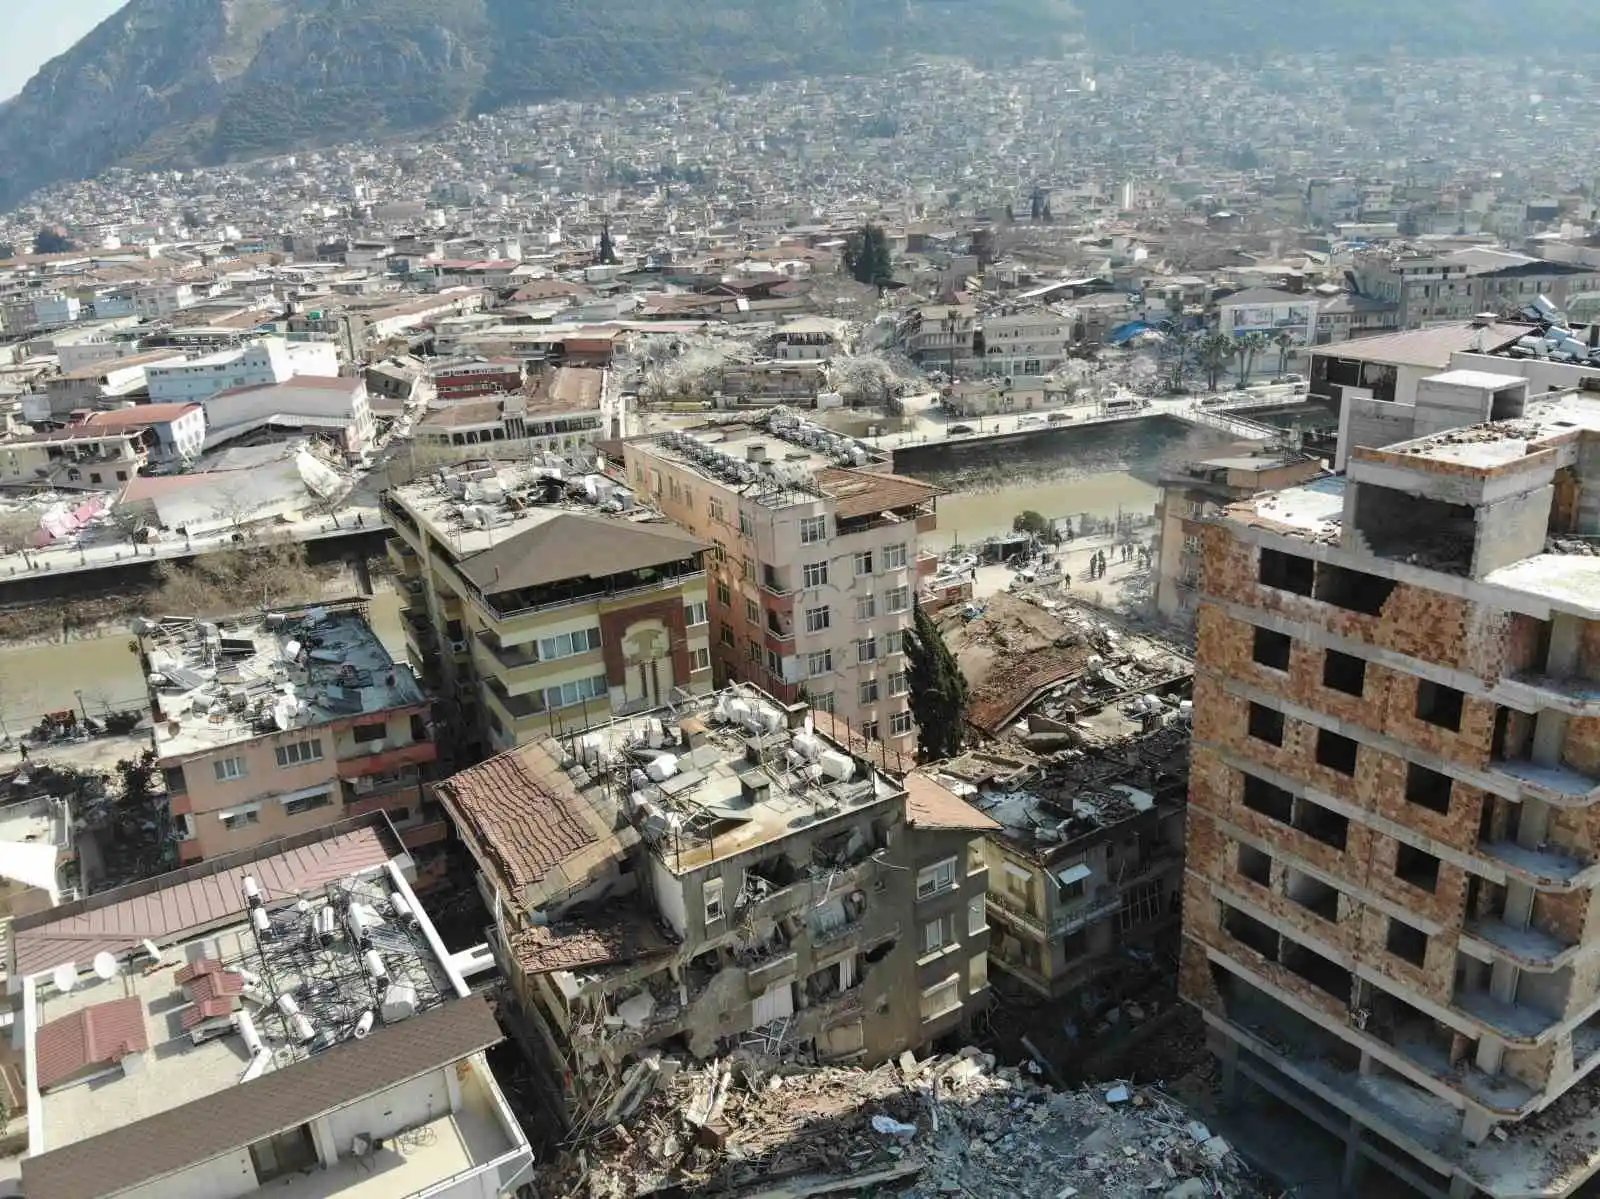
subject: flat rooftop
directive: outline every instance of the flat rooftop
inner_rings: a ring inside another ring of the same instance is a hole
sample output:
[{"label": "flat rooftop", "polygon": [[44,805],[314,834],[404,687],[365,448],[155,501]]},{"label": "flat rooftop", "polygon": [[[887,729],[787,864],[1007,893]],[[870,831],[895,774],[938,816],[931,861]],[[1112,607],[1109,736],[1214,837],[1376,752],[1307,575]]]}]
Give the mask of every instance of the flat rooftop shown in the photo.
[{"label": "flat rooftop", "polygon": [[[676,705],[657,714],[591,730],[575,741],[576,752],[597,763],[599,776],[588,786],[602,789],[620,773],[633,786],[632,770],[642,764],[645,784],[636,788],[645,801],[634,806],[634,825],[675,874],[774,843],[803,830],[820,829],[859,810],[902,796],[903,788],[813,729],[809,720],[793,731],[787,728],[787,710],[757,689],[735,686]],[[687,750],[679,744],[682,732],[689,734]]]},{"label": "flat rooftop", "polygon": [[655,511],[637,506],[633,490],[606,476],[578,471],[559,459],[547,458],[528,462],[476,462],[447,467],[390,493],[430,535],[449,548],[459,560],[502,546],[511,539],[564,517],[609,518],[624,526],[676,530]]},{"label": "flat rooftop", "polygon": [[[36,1155],[112,1131],[291,1067],[355,1038],[368,1011],[370,1030],[398,1025],[465,993],[459,974],[435,954],[438,937],[398,869],[385,863],[288,897],[263,888],[265,927],[247,917],[161,947],[159,963],[143,947],[79,960],[28,980],[24,1012],[30,1091],[43,1091],[30,1118],[30,1153]],[[78,1022],[91,1031],[85,1036],[65,1039],[55,1031]],[[288,995],[305,1023],[285,1013],[281,997]],[[319,913],[328,908],[326,935],[318,937]]]},{"label": "flat rooftop", "polygon": [[161,716],[155,727],[156,751],[162,759],[181,758],[279,732],[315,728],[330,722],[425,702],[422,689],[408,667],[396,665],[370,625],[362,605],[318,606],[268,614],[259,620],[217,622],[171,618],[148,623],[140,635],[148,656]]},{"label": "flat rooftop", "polygon": [[[1355,449],[1353,457],[1402,457],[1461,465],[1488,471],[1575,437],[1600,435],[1600,398],[1576,391],[1530,401],[1521,417],[1444,430],[1428,436],[1381,447]],[[1489,379],[1502,378],[1480,372],[1456,371],[1432,379],[1473,376]],[[1498,385],[1474,383],[1469,386],[1486,388]]]}]

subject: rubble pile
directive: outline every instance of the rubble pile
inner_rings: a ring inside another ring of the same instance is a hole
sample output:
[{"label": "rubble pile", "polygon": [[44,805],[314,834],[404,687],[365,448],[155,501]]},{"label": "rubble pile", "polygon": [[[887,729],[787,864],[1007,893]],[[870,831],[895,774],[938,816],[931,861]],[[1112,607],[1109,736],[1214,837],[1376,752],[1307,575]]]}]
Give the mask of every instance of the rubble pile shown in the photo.
[{"label": "rubble pile", "polygon": [[671,1190],[679,1194],[738,1194],[768,1198],[839,1193],[895,1193],[914,1199],[946,1196],[1141,1199],[1262,1199],[1275,1193],[1247,1167],[1231,1147],[1159,1090],[1122,1083],[1071,1092],[1053,1091],[1028,1069],[995,1068],[995,1058],[968,1047],[958,1055],[916,1061],[910,1055],[870,1071],[844,1068],[770,1069],[740,1055],[696,1070],[661,1071],[658,1087],[628,1121],[586,1145],[551,1194],[578,1199],[629,1199]]}]

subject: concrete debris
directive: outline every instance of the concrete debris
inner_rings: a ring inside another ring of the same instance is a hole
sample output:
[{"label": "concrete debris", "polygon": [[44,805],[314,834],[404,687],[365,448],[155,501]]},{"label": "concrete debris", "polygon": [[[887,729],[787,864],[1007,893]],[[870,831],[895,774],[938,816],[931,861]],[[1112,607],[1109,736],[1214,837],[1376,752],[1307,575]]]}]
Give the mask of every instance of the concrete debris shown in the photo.
[{"label": "concrete debris", "polygon": [[576,1149],[564,1170],[545,1171],[542,1193],[550,1199],[628,1199],[666,1192],[788,1199],[837,1191],[859,1194],[864,1178],[894,1179],[896,1193],[908,1199],[1050,1197],[1261,1199],[1277,1194],[1229,1146],[1161,1090],[1125,1082],[1066,1093],[1041,1084],[1022,1069],[996,1066],[994,1057],[969,1048],[954,1056],[899,1061],[870,1070],[830,1067],[794,1069],[743,1055],[666,1075],[623,1130],[613,1129]]}]

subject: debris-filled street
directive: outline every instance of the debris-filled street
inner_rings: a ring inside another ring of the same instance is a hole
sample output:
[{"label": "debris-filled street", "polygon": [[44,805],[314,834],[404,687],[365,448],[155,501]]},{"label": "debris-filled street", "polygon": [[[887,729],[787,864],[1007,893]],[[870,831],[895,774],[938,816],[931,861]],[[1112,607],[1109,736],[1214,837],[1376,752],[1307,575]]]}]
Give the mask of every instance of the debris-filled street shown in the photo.
[{"label": "debris-filled street", "polygon": [[968,1047],[959,1054],[916,1061],[909,1054],[870,1071],[830,1068],[773,1071],[740,1056],[690,1071],[661,1059],[657,1087],[623,1126],[573,1151],[564,1169],[546,1172],[545,1196],[621,1199],[672,1192],[732,1194],[766,1199],[828,1194],[898,1194],[917,1199],[941,1196],[1115,1199],[1139,1197],[1256,1199],[1278,1193],[1251,1171],[1230,1146],[1158,1088],[1114,1082],[1065,1093],[1048,1087],[1038,1066],[996,1068],[994,1057]]}]

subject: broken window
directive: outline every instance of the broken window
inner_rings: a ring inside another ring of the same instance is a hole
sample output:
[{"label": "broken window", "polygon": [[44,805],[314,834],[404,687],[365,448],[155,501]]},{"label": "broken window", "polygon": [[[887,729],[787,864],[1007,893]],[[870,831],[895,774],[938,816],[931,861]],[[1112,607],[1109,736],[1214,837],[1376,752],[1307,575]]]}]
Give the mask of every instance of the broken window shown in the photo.
[{"label": "broken window", "polygon": [[1262,585],[1306,596],[1312,595],[1315,570],[1314,564],[1310,559],[1263,547],[1260,553],[1258,580]]},{"label": "broken window", "polygon": [[1248,719],[1248,732],[1251,737],[1262,740],[1276,746],[1282,746],[1284,738],[1285,720],[1283,713],[1274,709],[1253,702],[1249,704]]},{"label": "broken window", "polygon": [[1221,926],[1234,940],[1258,953],[1269,961],[1276,962],[1279,958],[1279,935],[1276,930],[1239,909],[1223,904]]},{"label": "broken window", "polygon": [[1122,932],[1153,922],[1161,915],[1161,882],[1157,880],[1133,886],[1123,894],[1119,918],[1119,927]]},{"label": "broken window", "polygon": [[724,915],[723,898],[724,884],[721,878],[706,880],[703,890],[705,917],[705,923],[709,925],[722,919]]},{"label": "broken window", "polygon": [[1326,729],[1320,729],[1318,735],[1315,760],[1321,765],[1342,774],[1353,776],[1356,770],[1358,751],[1358,743],[1349,738],[1332,732]]},{"label": "broken window", "polygon": [[1336,888],[1313,876],[1290,868],[1285,875],[1285,894],[1293,901],[1329,923],[1337,921],[1339,892]]},{"label": "broken window", "polygon": [[1352,978],[1350,972],[1313,950],[1285,936],[1282,947],[1282,964],[1290,971],[1346,1005],[1351,997]]},{"label": "broken window", "polygon": [[1246,807],[1285,824],[1291,823],[1293,810],[1294,798],[1290,792],[1254,775],[1246,773],[1241,776],[1243,780],[1242,801]]},{"label": "broken window", "polygon": [[1427,934],[1412,926],[1391,917],[1388,924],[1386,947],[1389,953],[1414,965],[1421,966],[1425,963],[1428,939]]},{"label": "broken window", "polygon": [[1460,731],[1464,694],[1459,690],[1427,680],[1420,680],[1418,685],[1416,711],[1416,718],[1451,731]]},{"label": "broken window", "polygon": [[1394,580],[1384,578],[1325,563],[1318,572],[1314,598],[1338,607],[1365,615],[1378,615],[1397,585]]},{"label": "broken window", "polygon": [[1405,792],[1405,797],[1410,802],[1440,813],[1445,813],[1449,811],[1454,781],[1449,776],[1415,763],[1408,763]]},{"label": "broken window", "polygon": [[1397,845],[1395,876],[1412,886],[1431,893],[1436,890],[1440,866],[1440,858],[1400,841]]},{"label": "broken window", "polygon": [[1253,660],[1258,664],[1280,671],[1287,671],[1290,666],[1292,640],[1288,635],[1257,626],[1254,631],[1253,650]]},{"label": "broken window", "polygon": [[956,872],[957,862],[954,857],[936,863],[919,871],[917,878],[917,896],[919,900],[929,898],[943,891],[951,889],[956,885]]},{"label": "broken window", "polygon": [[1323,684],[1326,688],[1358,697],[1363,696],[1366,664],[1364,659],[1329,649],[1324,655]]},{"label": "broken window", "polygon": [[1264,887],[1270,886],[1272,861],[1268,854],[1248,844],[1240,842],[1237,848],[1237,870],[1240,875]]}]

